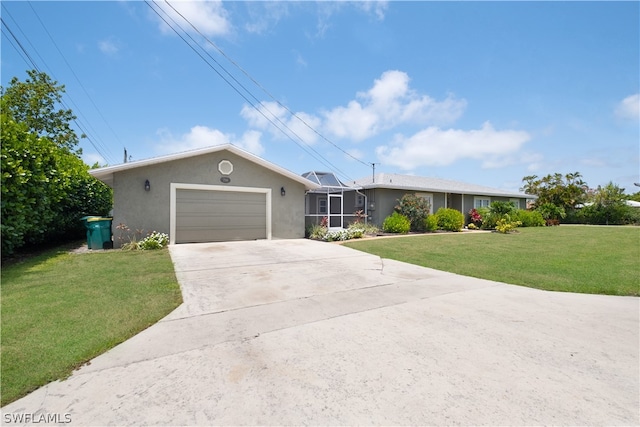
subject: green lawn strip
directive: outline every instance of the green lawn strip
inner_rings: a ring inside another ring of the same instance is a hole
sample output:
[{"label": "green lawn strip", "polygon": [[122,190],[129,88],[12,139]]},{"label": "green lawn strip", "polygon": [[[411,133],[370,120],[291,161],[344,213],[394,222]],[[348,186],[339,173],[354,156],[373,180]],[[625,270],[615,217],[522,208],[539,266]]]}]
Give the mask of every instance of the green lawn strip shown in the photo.
[{"label": "green lawn strip", "polygon": [[182,299],[168,250],[132,252],[112,251],[101,253],[72,254],[54,250],[17,264],[3,267],[1,279],[1,328],[1,402],[3,406],[49,382],[66,377],[77,367],[150,326],[169,313],[181,303]]},{"label": "green lawn strip", "polygon": [[487,233],[441,234],[416,237],[354,241],[344,245],[387,258],[464,275],[546,290],[617,295],[640,295],[640,227],[607,227],[561,226],[556,227],[522,228],[513,234]]}]

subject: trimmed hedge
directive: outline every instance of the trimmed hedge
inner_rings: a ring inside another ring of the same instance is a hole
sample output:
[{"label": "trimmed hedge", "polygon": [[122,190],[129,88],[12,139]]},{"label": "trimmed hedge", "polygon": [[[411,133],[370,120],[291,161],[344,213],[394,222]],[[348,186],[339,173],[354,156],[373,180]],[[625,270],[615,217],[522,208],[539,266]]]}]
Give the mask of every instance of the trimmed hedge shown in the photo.
[{"label": "trimmed hedge", "polygon": [[405,216],[397,212],[393,212],[390,216],[386,217],[382,225],[383,232],[394,233],[405,234],[409,232],[411,228],[411,223],[409,219]]},{"label": "trimmed hedge", "polygon": [[454,209],[450,208],[439,208],[435,215],[437,220],[438,228],[447,231],[461,231],[464,226],[464,215],[460,212]]}]

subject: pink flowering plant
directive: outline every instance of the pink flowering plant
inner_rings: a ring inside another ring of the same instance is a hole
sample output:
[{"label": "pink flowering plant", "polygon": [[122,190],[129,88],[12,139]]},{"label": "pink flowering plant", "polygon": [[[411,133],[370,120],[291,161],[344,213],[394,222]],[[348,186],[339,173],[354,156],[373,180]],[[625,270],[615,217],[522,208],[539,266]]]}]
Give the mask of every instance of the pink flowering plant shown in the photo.
[{"label": "pink flowering plant", "polygon": [[479,212],[474,208],[469,211],[470,220],[476,227],[480,227],[483,219]]}]

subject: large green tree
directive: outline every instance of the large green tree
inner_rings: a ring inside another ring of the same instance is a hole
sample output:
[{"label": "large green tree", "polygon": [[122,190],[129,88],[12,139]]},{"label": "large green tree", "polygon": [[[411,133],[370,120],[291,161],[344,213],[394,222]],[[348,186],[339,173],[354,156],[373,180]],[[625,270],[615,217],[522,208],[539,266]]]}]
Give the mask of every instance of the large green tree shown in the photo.
[{"label": "large green tree", "polygon": [[535,207],[550,203],[568,212],[574,210],[578,204],[582,204],[586,200],[588,187],[586,183],[582,180],[582,175],[578,172],[563,175],[559,173],[551,174],[541,178],[535,175],[525,176],[522,180],[524,183],[520,190],[525,192],[525,193],[538,196],[535,202]]},{"label": "large green tree", "polygon": [[46,74],[30,71],[27,81],[21,82],[14,78],[7,90],[3,89],[0,101],[1,171],[1,214],[2,256],[9,255],[21,247],[37,244],[49,240],[65,240],[79,237],[83,231],[80,218],[86,214],[105,215],[110,210],[112,202],[111,189],[88,174],[89,167],[78,157],[79,151],[75,149],[78,139],[69,122],[75,118],[70,110],[56,109],[64,88],[51,81]]},{"label": "large green tree", "polygon": [[45,73],[30,69],[27,73],[29,77],[23,82],[14,76],[7,88],[2,90],[2,110],[17,122],[26,126],[28,131],[41,137],[45,137],[55,143],[58,147],[72,151],[76,149],[79,139],[71,124],[77,118],[70,109],[59,108],[62,101],[62,96],[65,92],[65,87],[54,81]]}]

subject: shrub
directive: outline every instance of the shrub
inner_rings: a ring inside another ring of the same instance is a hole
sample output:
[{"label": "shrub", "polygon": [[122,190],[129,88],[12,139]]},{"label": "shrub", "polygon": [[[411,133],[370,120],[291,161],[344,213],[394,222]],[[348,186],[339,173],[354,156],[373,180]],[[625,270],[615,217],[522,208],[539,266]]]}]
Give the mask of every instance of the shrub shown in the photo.
[{"label": "shrub", "polygon": [[543,217],[548,225],[558,225],[560,220],[565,218],[566,214],[564,208],[558,206],[552,203],[544,203],[536,208],[537,211],[541,213],[542,217]]},{"label": "shrub", "polygon": [[483,218],[476,208],[474,208],[469,211],[470,220],[472,224],[476,227],[477,227],[481,226]]},{"label": "shrub", "polygon": [[420,197],[414,194],[405,194],[398,202],[400,203],[394,207],[395,211],[405,216],[410,222],[410,231],[424,231],[425,224],[424,221],[429,214],[431,206],[428,200],[422,197]]},{"label": "shrub", "polygon": [[636,208],[631,207],[623,203],[619,203],[608,205],[594,203],[583,208],[580,211],[582,222],[588,224],[601,224],[612,225],[633,224],[638,222],[638,214]]},{"label": "shrub", "polygon": [[482,207],[477,209],[477,213],[481,216],[482,220],[481,225],[480,223],[480,228],[485,229],[491,229],[495,228],[496,223],[499,218],[491,213],[489,207]]},{"label": "shrub", "polygon": [[169,241],[169,237],[167,234],[154,231],[149,235],[139,242],[140,249],[144,250],[148,250],[161,249],[168,245]]},{"label": "shrub", "polygon": [[330,242],[333,241],[344,241],[352,239],[359,238],[363,237],[364,233],[362,229],[352,228],[351,229],[329,230],[326,234],[323,240]]},{"label": "shrub", "polygon": [[425,231],[432,232],[437,230],[438,228],[438,221],[436,216],[434,215],[428,215],[424,220],[424,227]]},{"label": "shrub", "polygon": [[386,217],[382,224],[383,231],[391,233],[396,233],[405,234],[409,232],[411,228],[411,224],[409,219],[405,216],[397,212],[393,212],[390,216]]},{"label": "shrub", "polygon": [[505,215],[512,215],[517,210],[514,204],[510,202],[500,201],[495,201],[490,204],[489,209],[490,214],[495,215],[499,218],[501,218]]},{"label": "shrub", "polygon": [[309,227],[307,232],[308,234],[308,238],[318,240],[324,240],[325,237],[328,231],[328,227],[316,224]]},{"label": "shrub", "polygon": [[450,208],[440,208],[435,215],[437,219],[438,228],[443,230],[450,231],[461,231],[464,225],[464,215],[460,212],[454,209]]},{"label": "shrub", "polygon": [[520,221],[513,221],[508,213],[503,216],[503,217],[498,220],[495,229],[501,233],[506,234],[514,230],[523,223]]},{"label": "shrub", "polygon": [[374,235],[379,232],[379,230],[375,225],[368,223],[359,222],[355,222],[355,223],[350,224],[347,229],[355,232],[356,231],[360,231],[364,237],[365,234]]},{"label": "shrub", "polygon": [[540,212],[520,209],[511,217],[515,220],[521,222],[521,227],[536,227],[545,225],[545,221]]}]

